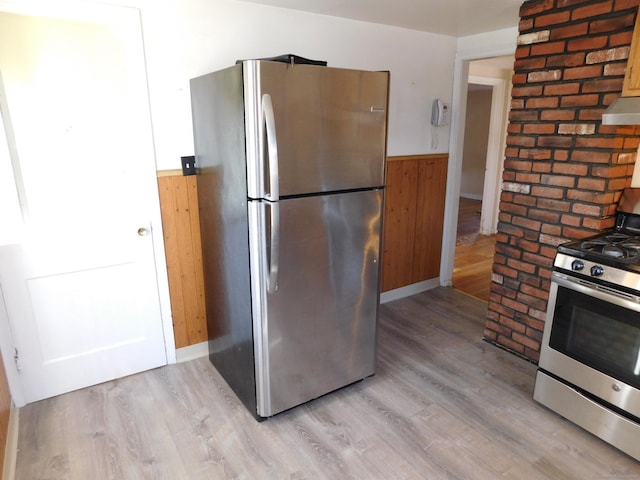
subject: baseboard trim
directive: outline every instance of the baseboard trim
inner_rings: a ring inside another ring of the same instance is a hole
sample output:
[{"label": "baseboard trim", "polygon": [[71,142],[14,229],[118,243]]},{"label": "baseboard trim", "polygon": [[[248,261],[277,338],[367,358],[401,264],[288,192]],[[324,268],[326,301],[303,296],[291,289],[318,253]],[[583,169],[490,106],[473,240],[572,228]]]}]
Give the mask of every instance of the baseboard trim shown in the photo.
[{"label": "baseboard trim", "polygon": [[460,193],[460,197],[473,200],[483,200],[483,195],[474,194],[466,193]]},{"label": "baseboard trim", "polygon": [[396,289],[381,293],[380,298],[380,303],[382,304],[410,296],[427,290],[435,288],[440,286],[440,282],[439,278],[432,279],[420,282]]},{"label": "baseboard trim", "polygon": [[176,350],[176,363],[180,363],[208,356],[209,352],[208,347],[208,342],[205,341],[200,343],[180,348]]},{"label": "baseboard trim", "polygon": [[18,446],[19,420],[19,410],[12,402],[10,410],[7,437],[7,441],[5,447],[5,456],[2,474],[2,480],[14,480],[15,476],[17,460]]}]

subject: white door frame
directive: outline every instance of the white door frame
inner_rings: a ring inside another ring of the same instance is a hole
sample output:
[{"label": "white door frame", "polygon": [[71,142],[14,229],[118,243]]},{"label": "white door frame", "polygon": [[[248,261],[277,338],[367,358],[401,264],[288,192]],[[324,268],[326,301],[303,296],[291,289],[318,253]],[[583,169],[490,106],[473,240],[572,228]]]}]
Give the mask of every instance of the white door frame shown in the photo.
[{"label": "white door frame", "polygon": [[454,70],[454,78],[452,104],[451,130],[449,145],[449,160],[447,178],[442,249],[440,272],[440,286],[452,286],[456,237],[462,166],[466,112],[467,95],[469,79],[469,63],[474,60],[514,54],[517,32],[511,42],[498,45],[460,52],[456,56]]},{"label": "white door frame", "polygon": [[[0,285],[0,351],[5,369],[6,377],[14,404],[20,406],[26,403],[21,381],[18,375],[19,369],[17,361],[17,351],[13,333],[9,319],[2,285]],[[18,161],[13,130],[5,94],[1,70],[0,72],[0,135],[6,136],[2,148],[6,147],[6,153],[9,158],[17,199],[16,206],[20,211],[16,213],[16,217],[22,217],[23,225],[28,214],[20,165]],[[16,231],[8,241],[19,241],[23,235],[22,231]],[[10,228],[20,230],[21,225],[9,224]]]},{"label": "white door frame", "polygon": [[13,402],[18,408],[26,404],[26,399],[19,374],[18,366],[15,354],[16,350],[4,298],[4,295],[0,284],[0,347],[6,375],[7,381]]},{"label": "white door frame", "polygon": [[[125,7],[87,2],[58,0],[40,1],[32,1],[0,0],[0,11],[10,13],[57,18],[67,20],[104,22],[106,18],[117,18],[124,15],[135,16],[135,21],[138,26],[138,34],[143,50],[144,48],[140,11],[136,8]],[[155,265],[160,304],[160,310],[164,339],[167,363],[176,363],[176,354],[170,302],[167,269],[165,253],[157,181],[156,186],[155,192],[157,201],[153,202],[153,207],[151,212],[151,223]],[[15,352],[11,335],[11,328],[2,295],[0,295],[0,351],[2,355],[13,402],[18,407],[24,406],[25,400],[18,369],[13,357]],[[149,124],[152,129],[150,113],[151,109],[149,104]]]}]

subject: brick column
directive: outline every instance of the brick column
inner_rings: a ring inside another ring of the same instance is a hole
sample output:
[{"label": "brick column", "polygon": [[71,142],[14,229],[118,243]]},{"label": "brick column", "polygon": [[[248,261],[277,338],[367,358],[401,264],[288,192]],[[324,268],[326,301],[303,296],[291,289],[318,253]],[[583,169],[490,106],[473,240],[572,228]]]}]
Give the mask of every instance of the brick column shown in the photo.
[{"label": "brick column", "polygon": [[529,0],[522,5],[513,81],[512,103],[509,121],[496,248],[485,338],[534,361],[538,359],[550,283],[551,268],[558,243],[591,235],[614,224],[616,206],[622,190],[630,184],[639,141],[640,128],[633,126],[602,126],[600,117],[608,105],[620,95],[639,0]]}]

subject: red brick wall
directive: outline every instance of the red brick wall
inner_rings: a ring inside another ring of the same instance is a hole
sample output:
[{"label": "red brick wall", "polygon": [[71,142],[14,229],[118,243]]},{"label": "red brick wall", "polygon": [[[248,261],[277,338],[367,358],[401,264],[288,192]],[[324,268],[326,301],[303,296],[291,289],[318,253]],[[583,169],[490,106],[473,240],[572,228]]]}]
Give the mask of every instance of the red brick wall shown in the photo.
[{"label": "red brick wall", "polygon": [[639,141],[640,126],[601,126],[601,113],[620,94],[635,18],[640,0],[528,0],[521,6],[519,36],[514,69],[512,101],[509,122],[495,259],[485,338],[532,360],[538,360],[547,302],[551,269],[557,245],[570,239],[582,238],[613,225],[616,205],[622,190],[630,184]]}]

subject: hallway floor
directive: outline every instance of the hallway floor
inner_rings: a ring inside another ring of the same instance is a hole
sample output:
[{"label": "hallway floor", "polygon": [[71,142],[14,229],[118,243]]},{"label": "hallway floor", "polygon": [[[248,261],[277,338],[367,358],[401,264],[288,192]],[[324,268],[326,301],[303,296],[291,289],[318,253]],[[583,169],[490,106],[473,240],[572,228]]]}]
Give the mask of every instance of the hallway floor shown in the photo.
[{"label": "hallway floor", "polygon": [[484,301],[488,302],[490,290],[491,276],[495,246],[495,235],[489,236],[479,235],[480,223],[480,213],[482,205],[482,201],[464,198],[460,198],[460,203],[458,221],[458,231],[455,254],[453,277],[453,287],[462,292]]}]

